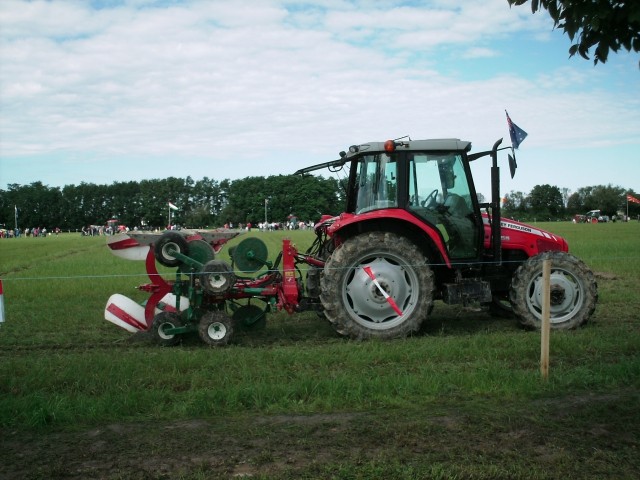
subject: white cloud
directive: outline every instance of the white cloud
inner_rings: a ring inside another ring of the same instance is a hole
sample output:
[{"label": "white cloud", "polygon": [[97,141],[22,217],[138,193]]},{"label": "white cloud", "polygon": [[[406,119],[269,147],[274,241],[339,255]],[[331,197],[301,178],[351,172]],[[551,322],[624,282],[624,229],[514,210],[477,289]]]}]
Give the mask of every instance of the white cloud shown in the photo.
[{"label": "white cloud", "polygon": [[[620,92],[601,89],[608,76],[570,64],[562,69],[530,68],[526,76],[508,64],[514,60],[501,46],[519,32],[533,37],[550,30],[550,24],[522,9],[509,9],[503,0],[434,2],[418,6],[398,6],[393,2],[302,2],[295,9],[282,2],[258,1],[250,3],[195,1],[159,8],[154,2],[130,1],[119,7],[92,10],[88,3],[7,1],[0,4],[0,33],[2,64],[0,71],[0,159],[64,157],[69,177],[82,172],[81,165],[116,157],[175,169],[166,159],[235,160],[226,164],[230,178],[248,174],[240,162],[258,159],[266,175],[279,159],[292,158],[304,165],[352,143],[408,134],[417,137],[455,136],[490,143],[507,129],[502,110],[507,107],[531,134],[526,143],[533,146],[554,146],[568,141],[588,145],[624,139],[639,129],[638,100],[619,101]],[[483,69],[481,58],[498,66]],[[15,173],[2,171],[3,178]]]},{"label": "white cloud", "polygon": [[499,52],[495,50],[489,48],[479,47],[472,47],[465,51],[462,55],[463,58],[487,58],[499,56]]}]

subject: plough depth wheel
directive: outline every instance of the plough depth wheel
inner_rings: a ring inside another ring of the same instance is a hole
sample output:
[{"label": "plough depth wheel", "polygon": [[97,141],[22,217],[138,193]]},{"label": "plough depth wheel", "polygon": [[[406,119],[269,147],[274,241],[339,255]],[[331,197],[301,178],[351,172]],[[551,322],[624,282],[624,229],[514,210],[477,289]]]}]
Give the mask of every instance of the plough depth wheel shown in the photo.
[{"label": "plough depth wheel", "polygon": [[226,346],[230,341],[234,331],[232,319],[222,311],[213,311],[205,314],[200,321],[198,330],[200,338],[206,343],[211,346]]},{"label": "plough depth wheel", "polygon": [[176,267],[182,264],[182,261],[176,258],[171,254],[175,253],[179,253],[184,255],[188,255],[188,244],[186,239],[180,234],[176,232],[165,232],[155,244],[154,249],[154,254],[157,261],[161,264],[167,267]]},{"label": "plough depth wheel", "polygon": [[223,293],[232,288],[236,280],[236,277],[230,265],[221,260],[211,260],[205,264],[200,275],[201,284],[204,290],[214,295]]},{"label": "plough depth wheel", "polygon": [[167,333],[167,330],[175,328],[182,327],[183,323],[179,315],[173,312],[161,312],[154,317],[151,329],[151,333],[155,342],[161,346],[172,346],[179,342],[179,336],[175,334]]}]

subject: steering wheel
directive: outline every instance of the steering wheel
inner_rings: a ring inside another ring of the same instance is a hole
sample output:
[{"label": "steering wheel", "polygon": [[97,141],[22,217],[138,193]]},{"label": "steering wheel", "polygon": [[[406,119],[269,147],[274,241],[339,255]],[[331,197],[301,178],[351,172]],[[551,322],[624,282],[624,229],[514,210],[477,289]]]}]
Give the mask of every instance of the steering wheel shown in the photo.
[{"label": "steering wheel", "polygon": [[426,198],[421,204],[422,207],[429,208],[434,208],[437,203],[437,199],[438,189],[434,189]]}]

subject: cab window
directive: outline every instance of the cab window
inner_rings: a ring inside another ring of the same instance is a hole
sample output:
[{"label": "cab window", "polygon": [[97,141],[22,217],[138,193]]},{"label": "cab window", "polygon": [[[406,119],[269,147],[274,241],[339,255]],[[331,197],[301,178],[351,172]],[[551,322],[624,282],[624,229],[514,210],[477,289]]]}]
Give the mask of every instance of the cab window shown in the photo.
[{"label": "cab window", "polygon": [[397,207],[397,163],[394,155],[390,156],[386,154],[371,155],[364,156],[357,165],[358,170],[356,176],[357,199],[355,210],[356,214],[376,209],[389,208]]},{"label": "cab window", "polygon": [[475,220],[470,190],[461,156],[453,153],[441,154],[416,153],[409,157],[408,166],[409,170],[408,209],[439,229],[452,258],[474,258],[478,255],[479,237],[482,233]]}]

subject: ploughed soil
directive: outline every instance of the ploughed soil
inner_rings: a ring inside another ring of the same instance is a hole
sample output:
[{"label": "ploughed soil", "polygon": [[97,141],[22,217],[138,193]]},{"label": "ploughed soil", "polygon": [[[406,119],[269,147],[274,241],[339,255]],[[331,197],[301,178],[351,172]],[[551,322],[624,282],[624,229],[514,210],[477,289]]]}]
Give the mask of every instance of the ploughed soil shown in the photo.
[{"label": "ploughed soil", "polygon": [[237,418],[212,418],[183,421],[141,422],[28,430],[0,428],[0,479],[90,479],[259,478],[558,478],[638,478],[640,474],[640,442],[639,393],[632,391],[529,402],[450,398],[434,404],[417,405],[412,411],[392,410],[326,414],[257,416],[248,414]]}]

